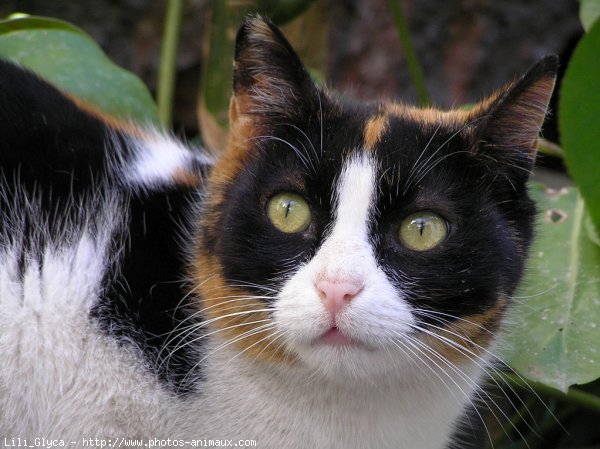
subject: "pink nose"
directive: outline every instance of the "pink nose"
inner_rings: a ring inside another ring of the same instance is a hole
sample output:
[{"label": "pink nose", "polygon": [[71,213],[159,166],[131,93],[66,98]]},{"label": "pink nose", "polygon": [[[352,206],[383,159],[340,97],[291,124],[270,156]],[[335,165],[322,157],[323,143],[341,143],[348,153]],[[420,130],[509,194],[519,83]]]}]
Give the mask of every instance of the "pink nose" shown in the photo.
[{"label": "pink nose", "polygon": [[362,289],[362,286],[358,284],[350,282],[332,282],[325,280],[321,280],[315,284],[321,300],[331,316],[334,323],[337,316]]}]

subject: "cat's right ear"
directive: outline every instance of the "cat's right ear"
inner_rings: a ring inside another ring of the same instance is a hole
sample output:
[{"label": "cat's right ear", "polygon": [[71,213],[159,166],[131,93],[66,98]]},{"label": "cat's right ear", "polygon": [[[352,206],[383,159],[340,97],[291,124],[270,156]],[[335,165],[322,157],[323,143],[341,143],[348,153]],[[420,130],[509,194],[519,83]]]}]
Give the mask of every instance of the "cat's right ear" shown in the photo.
[{"label": "cat's right ear", "polygon": [[305,116],[318,109],[317,88],[297,55],[280,30],[269,20],[257,15],[248,17],[237,34],[233,75],[233,95],[230,105],[230,125],[234,136],[238,128],[250,125],[256,128],[261,128],[280,118]]}]

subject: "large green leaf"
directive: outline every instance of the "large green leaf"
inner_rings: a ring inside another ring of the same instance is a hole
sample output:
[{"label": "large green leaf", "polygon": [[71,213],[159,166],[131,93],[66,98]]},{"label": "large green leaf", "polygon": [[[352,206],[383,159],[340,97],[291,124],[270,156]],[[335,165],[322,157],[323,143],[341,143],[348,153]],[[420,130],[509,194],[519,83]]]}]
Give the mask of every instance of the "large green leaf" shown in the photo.
[{"label": "large green leaf", "polygon": [[143,122],[159,123],[156,106],[147,88],[136,76],[112,63],[93,40],[81,30],[63,21],[41,17],[27,16],[0,21],[0,57],[15,61],[32,70],[61,89],[86,102],[96,106],[108,115]]},{"label": "large green leaf", "polygon": [[560,91],[559,116],[559,121],[562,143],[569,172],[573,177],[585,200],[596,229],[600,229],[600,21],[596,21],[589,33],[584,36],[577,47],[567,69]]},{"label": "large green leaf", "polygon": [[600,378],[600,248],[589,239],[585,226],[587,213],[583,201],[574,188],[564,189],[559,192],[545,190],[541,185],[532,186],[532,194],[537,201],[541,216],[538,228],[538,235],[532,249],[525,279],[517,294],[513,312],[516,321],[514,331],[507,337],[513,350],[507,357],[510,365],[523,375],[565,392],[570,385],[586,383]]}]

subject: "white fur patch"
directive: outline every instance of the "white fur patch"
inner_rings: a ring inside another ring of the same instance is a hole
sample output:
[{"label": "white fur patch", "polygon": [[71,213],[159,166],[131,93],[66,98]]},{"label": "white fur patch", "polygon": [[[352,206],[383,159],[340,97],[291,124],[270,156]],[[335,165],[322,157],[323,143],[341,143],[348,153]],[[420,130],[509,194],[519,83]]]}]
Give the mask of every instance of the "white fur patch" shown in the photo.
[{"label": "white fur patch", "polygon": [[[116,405],[124,382],[133,387],[127,380],[137,376],[135,365],[130,359],[127,376],[121,371],[123,356],[115,343],[97,333],[89,317],[90,310],[103,290],[102,280],[119,250],[113,247],[113,233],[126,221],[118,191],[109,191],[88,204],[76,204],[71,207],[82,207],[80,220],[56,222],[57,228],[52,234],[47,227],[47,218],[35,201],[16,191],[14,203],[3,223],[11,228],[2,231],[17,238],[0,250],[0,379],[0,433],[2,437],[31,438],[35,437],[80,439],[85,433],[100,435],[107,431],[122,430],[108,414],[107,401]],[[37,227],[26,231],[25,222],[37,223]],[[22,248],[24,235],[31,241],[26,248]],[[109,387],[103,378],[110,379],[114,386]]]},{"label": "white fur patch", "polygon": [[[244,357],[236,357],[238,351],[229,347],[215,352],[207,367],[206,402],[197,407],[202,411],[203,433],[209,436],[223,435],[227,438],[256,438],[261,449],[301,449],[308,448],[357,449],[445,449],[455,423],[471,393],[471,383],[450,370],[438,378],[431,372],[424,372],[412,366],[402,368],[400,363],[396,364],[398,369],[409,373],[401,379],[389,372],[378,375],[374,373],[367,378],[332,377],[330,373],[315,372],[314,367],[298,364],[287,366],[251,363]],[[475,366],[462,366],[463,372],[475,382],[479,380],[480,371]],[[388,360],[397,354],[390,353]]]},{"label": "white fur patch", "polygon": [[178,141],[158,132],[150,131],[145,139],[133,139],[129,147],[134,151],[134,159],[123,167],[124,177],[129,184],[135,187],[149,188],[165,186],[175,183],[178,176],[191,171],[192,163],[210,164],[212,160],[207,155],[193,152]]}]

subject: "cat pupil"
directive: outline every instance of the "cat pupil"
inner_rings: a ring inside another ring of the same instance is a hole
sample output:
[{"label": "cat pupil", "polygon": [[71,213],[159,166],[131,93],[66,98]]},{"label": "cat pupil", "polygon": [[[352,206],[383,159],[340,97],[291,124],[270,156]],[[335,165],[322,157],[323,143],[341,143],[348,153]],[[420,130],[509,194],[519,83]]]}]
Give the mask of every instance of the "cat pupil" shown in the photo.
[{"label": "cat pupil", "polygon": [[417,221],[417,225],[419,230],[420,236],[423,236],[424,228],[425,228],[425,224],[423,219],[418,219]]}]

